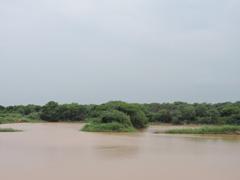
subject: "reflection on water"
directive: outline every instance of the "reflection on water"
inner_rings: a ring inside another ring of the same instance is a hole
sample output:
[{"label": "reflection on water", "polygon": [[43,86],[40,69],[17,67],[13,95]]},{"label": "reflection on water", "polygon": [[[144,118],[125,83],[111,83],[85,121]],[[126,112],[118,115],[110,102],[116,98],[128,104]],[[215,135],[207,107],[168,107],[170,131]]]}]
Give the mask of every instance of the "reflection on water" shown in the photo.
[{"label": "reflection on water", "polygon": [[24,132],[18,133],[0,133],[0,180],[12,180],[16,179],[21,180],[54,180],[52,179],[65,180],[67,179],[76,180],[82,179],[87,180],[101,179],[108,180],[136,179],[140,180],[153,179],[161,179],[176,180],[183,179],[188,180],[192,179],[197,180],[207,179],[216,180],[240,180],[240,175],[239,171],[240,163],[240,136],[205,136],[154,134],[154,129],[163,128],[158,126],[150,127],[147,131],[139,133],[124,134],[100,133],[87,133],[79,131],[83,124],[59,123],[43,123],[41,124],[22,124],[0,125],[4,127],[9,127],[26,130]]},{"label": "reflection on water", "polygon": [[96,152],[97,156],[102,156],[106,158],[131,158],[133,156],[137,156],[138,152],[138,147],[136,146],[118,145],[99,145],[101,146],[96,146]]}]

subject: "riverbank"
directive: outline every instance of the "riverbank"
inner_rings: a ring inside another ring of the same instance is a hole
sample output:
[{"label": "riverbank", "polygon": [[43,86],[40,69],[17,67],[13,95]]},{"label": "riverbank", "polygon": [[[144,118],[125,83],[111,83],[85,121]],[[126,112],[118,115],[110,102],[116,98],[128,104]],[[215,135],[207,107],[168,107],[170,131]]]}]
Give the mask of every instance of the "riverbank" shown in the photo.
[{"label": "riverbank", "polygon": [[160,131],[160,130],[155,131],[154,133],[158,133],[175,134],[217,134],[222,135],[226,134],[235,135],[240,135],[240,126],[222,125],[218,125],[220,126],[214,125],[205,126],[199,125],[201,126],[185,126],[173,127],[169,126],[169,128]]},{"label": "riverbank", "polygon": [[18,123],[27,123],[25,122],[34,123],[40,123],[45,121],[39,119],[38,117],[32,116],[28,115],[30,116],[25,116],[19,113],[0,113],[0,124]]},{"label": "riverbank", "polygon": [[0,128],[0,133],[3,132],[21,132],[21,130],[19,130],[11,128]]}]

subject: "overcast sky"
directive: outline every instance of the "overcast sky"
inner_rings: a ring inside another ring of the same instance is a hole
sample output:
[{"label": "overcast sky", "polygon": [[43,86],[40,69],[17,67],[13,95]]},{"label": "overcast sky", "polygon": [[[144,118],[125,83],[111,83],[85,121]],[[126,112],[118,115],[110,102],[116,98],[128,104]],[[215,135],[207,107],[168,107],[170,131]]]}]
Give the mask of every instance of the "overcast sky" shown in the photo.
[{"label": "overcast sky", "polygon": [[6,105],[19,104],[43,104],[50,100],[54,100],[63,103],[77,102],[82,103],[101,103],[112,100],[121,100],[131,102],[169,102],[176,101],[199,102],[211,102],[236,101],[240,100],[240,0],[234,0],[0,0],[0,104]]}]

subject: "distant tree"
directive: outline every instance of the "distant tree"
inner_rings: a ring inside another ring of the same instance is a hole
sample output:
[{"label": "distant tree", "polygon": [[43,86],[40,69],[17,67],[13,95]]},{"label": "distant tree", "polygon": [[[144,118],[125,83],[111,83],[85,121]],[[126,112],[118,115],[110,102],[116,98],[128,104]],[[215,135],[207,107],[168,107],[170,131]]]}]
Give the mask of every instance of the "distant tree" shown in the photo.
[{"label": "distant tree", "polygon": [[238,106],[230,105],[226,105],[228,106],[224,106],[221,111],[221,116],[229,116],[240,113],[240,108]]},{"label": "distant tree", "polygon": [[158,112],[153,114],[151,120],[151,121],[156,122],[170,123],[172,119],[171,120],[171,115],[169,111],[165,109],[163,109]]},{"label": "distant tree", "polygon": [[70,104],[67,104],[59,105],[58,109],[59,119],[61,120],[65,120],[80,121],[84,120],[86,118],[88,111],[86,106],[77,104],[78,103],[74,103]]},{"label": "distant tree", "polygon": [[179,124],[184,124],[182,113],[180,110],[173,110],[175,111],[171,111],[171,117],[172,121],[170,121],[174,124],[181,125]]},{"label": "distant tree", "polygon": [[183,106],[180,110],[182,114],[181,116],[181,120],[184,121],[188,123],[193,123],[196,119],[196,115],[195,108],[193,106],[189,105],[184,105],[186,106]]},{"label": "distant tree", "polygon": [[207,104],[195,104],[195,112],[197,117],[204,117],[208,115],[208,108]]},{"label": "distant tree", "polygon": [[40,117],[42,120],[51,121],[59,121],[59,113],[58,115],[59,110],[59,106],[57,102],[51,101],[49,102],[45,105],[42,107],[42,111],[41,112]]},{"label": "distant tree", "polygon": [[4,111],[5,109],[5,107],[1,105],[0,106],[0,111]]}]

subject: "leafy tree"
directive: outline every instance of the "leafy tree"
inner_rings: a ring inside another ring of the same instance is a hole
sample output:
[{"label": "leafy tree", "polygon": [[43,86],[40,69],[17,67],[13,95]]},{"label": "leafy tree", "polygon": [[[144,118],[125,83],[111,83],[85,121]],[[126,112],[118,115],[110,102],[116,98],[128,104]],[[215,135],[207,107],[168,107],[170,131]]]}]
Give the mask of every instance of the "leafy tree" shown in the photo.
[{"label": "leafy tree", "polygon": [[189,123],[193,123],[196,119],[196,112],[194,107],[190,105],[186,106],[183,106],[180,111],[181,111],[182,114],[181,119],[186,122]]},{"label": "leafy tree", "polygon": [[165,109],[163,109],[158,112],[153,114],[151,120],[151,121],[156,122],[170,123],[172,119],[171,115],[169,111]]},{"label": "leafy tree", "polygon": [[41,115],[40,113],[40,118],[43,120],[52,121],[54,122],[59,120],[59,113],[58,115],[59,110],[59,106],[57,102],[51,101],[49,102],[45,105],[42,108]]},{"label": "leafy tree", "polygon": [[59,105],[58,110],[59,121],[60,120],[68,120],[77,121],[81,121],[85,119],[88,111],[87,110],[86,106],[80,105],[76,103],[71,103],[73,104],[67,104]]},{"label": "leafy tree", "polygon": [[5,109],[5,107],[1,105],[0,106],[0,111],[4,111]]},{"label": "leafy tree", "polygon": [[104,123],[108,123],[117,122],[122,124],[128,127],[131,126],[132,126],[132,124],[129,116],[124,113],[117,110],[110,110],[112,111],[107,111],[102,114],[101,118],[101,122]]},{"label": "leafy tree", "polygon": [[171,112],[172,120],[171,122],[174,124],[179,125],[184,123],[182,119],[183,119],[182,112],[178,110],[175,110]]}]

